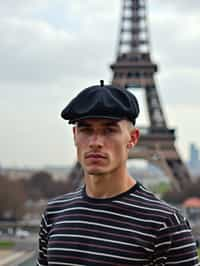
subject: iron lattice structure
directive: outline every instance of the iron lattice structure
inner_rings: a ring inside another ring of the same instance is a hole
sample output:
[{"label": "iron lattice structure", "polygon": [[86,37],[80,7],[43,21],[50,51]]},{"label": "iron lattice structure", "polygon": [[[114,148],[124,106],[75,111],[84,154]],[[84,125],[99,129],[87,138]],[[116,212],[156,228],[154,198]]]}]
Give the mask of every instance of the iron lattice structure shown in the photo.
[{"label": "iron lattice structure", "polygon": [[[128,89],[132,90],[136,89],[143,90],[145,95],[145,100],[147,107],[149,122],[149,127],[140,129],[141,133],[140,140],[136,147],[129,152],[129,159],[144,159],[160,167],[171,179],[174,186],[179,189],[185,187],[191,179],[190,175],[175,146],[175,131],[168,128],[156,86],[154,76],[158,69],[157,65],[151,61],[150,46],[150,41],[148,28],[146,0],[123,0],[122,3],[121,22],[116,61],[111,66],[113,74],[112,84],[123,89]],[[72,189],[74,189],[80,185],[82,181],[81,179],[82,173],[80,165],[77,163],[72,171],[70,178],[72,181]]]},{"label": "iron lattice structure", "polygon": [[149,127],[141,129],[141,137],[138,145],[129,153],[129,158],[133,159],[138,158],[147,160],[163,169],[167,176],[169,176],[174,186],[180,189],[186,187],[191,180],[190,175],[175,146],[175,131],[168,128],[155,82],[154,75],[158,69],[157,65],[151,60],[149,35],[147,17],[147,0],[123,0],[122,12],[117,57],[116,61],[111,67],[113,74],[112,84],[124,89],[128,88],[131,90],[138,89],[144,91],[148,114],[149,122]]}]

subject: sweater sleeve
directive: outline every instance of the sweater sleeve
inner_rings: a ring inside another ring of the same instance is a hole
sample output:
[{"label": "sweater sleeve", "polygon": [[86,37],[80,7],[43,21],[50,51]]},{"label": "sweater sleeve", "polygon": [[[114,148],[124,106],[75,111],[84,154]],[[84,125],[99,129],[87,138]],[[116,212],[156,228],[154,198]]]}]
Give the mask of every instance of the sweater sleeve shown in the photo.
[{"label": "sweater sleeve", "polygon": [[170,225],[166,224],[160,229],[157,237],[157,241],[155,245],[154,264],[152,265],[167,265],[171,266],[173,265],[179,266],[177,265],[186,266],[199,266],[199,259],[198,259],[196,243],[194,240],[190,226],[187,220],[176,212],[170,220]]},{"label": "sweater sleeve", "polygon": [[48,228],[47,219],[45,214],[43,214],[42,217],[40,227],[39,234],[38,249],[38,253],[37,266],[47,266],[48,264],[47,258],[47,254],[48,236]]}]

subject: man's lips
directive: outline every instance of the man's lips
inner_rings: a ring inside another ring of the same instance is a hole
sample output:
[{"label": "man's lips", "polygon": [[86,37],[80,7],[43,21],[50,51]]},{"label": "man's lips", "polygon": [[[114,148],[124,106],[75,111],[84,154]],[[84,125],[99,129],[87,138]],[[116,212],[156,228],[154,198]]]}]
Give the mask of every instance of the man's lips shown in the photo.
[{"label": "man's lips", "polygon": [[86,154],[85,158],[88,159],[104,159],[107,157],[103,154],[99,153],[90,153]]}]

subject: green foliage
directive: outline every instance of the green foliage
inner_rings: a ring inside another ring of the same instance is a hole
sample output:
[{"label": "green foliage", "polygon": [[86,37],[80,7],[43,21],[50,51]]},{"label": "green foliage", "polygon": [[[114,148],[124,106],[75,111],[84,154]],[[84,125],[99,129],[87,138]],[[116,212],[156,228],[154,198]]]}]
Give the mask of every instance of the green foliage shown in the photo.
[{"label": "green foliage", "polygon": [[47,199],[52,198],[65,193],[68,192],[68,186],[66,181],[58,180],[54,180],[52,176],[47,172],[43,171],[39,171],[39,172],[34,173],[28,181],[27,179],[24,183],[25,185],[28,198],[34,200],[43,199]]},{"label": "green foliage", "polygon": [[165,182],[161,182],[157,184],[153,186],[152,185],[150,189],[155,193],[161,195],[161,198],[168,190],[169,192],[170,186],[170,184]]},{"label": "green foliage", "polygon": [[7,249],[11,248],[15,246],[15,243],[12,241],[5,240],[1,240],[0,243],[0,249]]}]

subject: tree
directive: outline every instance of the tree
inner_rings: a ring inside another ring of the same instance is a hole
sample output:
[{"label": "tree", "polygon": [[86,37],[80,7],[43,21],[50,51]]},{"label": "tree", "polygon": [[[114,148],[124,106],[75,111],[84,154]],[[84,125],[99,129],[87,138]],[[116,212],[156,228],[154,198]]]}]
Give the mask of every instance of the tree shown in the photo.
[{"label": "tree", "polygon": [[20,180],[10,180],[8,177],[0,175],[0,218],[3,219],[7,218],[17,220],[21,218],[23,216],[24,212],[24,204],[26,199],[26,195],[23,184]]},{"label": "tree", "polygon": [[187,198],[194,197],[200,197],[200,178],[199,178],[194,182],[189,183],[187,187],[184,189],[180,191],[171,190],[167,192],[163,195],[163,199],[167,201],[167,202],[176,203],[180,204],[180,203],[184,202]]}]

